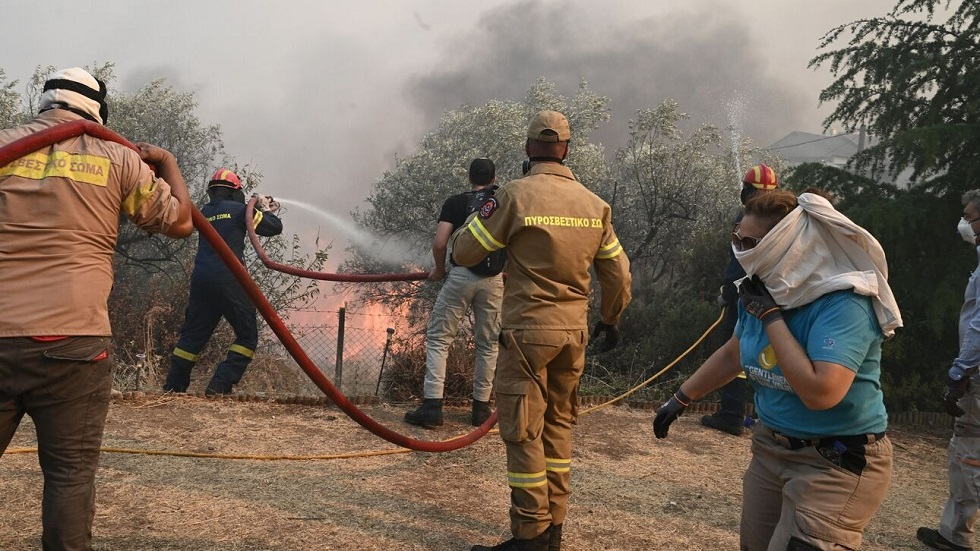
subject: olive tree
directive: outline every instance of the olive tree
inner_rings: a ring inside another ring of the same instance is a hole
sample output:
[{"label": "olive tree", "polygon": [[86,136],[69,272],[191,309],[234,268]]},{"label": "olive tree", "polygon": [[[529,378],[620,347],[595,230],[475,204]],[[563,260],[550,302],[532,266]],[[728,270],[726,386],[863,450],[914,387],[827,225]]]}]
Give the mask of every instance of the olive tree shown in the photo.
[{"label": "olive tree", "polygon": [[[567,164],[586,186],[596,188],[606,173],[601,145],[590,143],[589,136],[601,122],[607,119],[606,99],[595,94],[582,82],[575,97],[569,100],[558,94],[553,84],[540,78],[529,90],[523,100],[493,100],[479,106],[465,105],[446,113],[435,128],[421,139],[416,153],[396,162],[395,168],[383,173],[366,200],[368,207],[351,213],[356,223],[373,234],[397,241],[404,252],[404,261],[401,265],[382,262],[375,258],[367,246],[352,246],[342,271],[372,273],[428,269],[432,265],[430,247],[441,205],[448,196],[470,190],[467,172],[470,161],[478,156],[493,159],[497,169],[497,184],[520,177],[528,119],[536,112],[545,108],[560,111],[568,116],[574,138]],[[356,284],[362,302],[383,304],[392,308],[407,308],[413,321],[424,321],[438,291],[438,285],[423,283],[383,283],[379,284]]]}]

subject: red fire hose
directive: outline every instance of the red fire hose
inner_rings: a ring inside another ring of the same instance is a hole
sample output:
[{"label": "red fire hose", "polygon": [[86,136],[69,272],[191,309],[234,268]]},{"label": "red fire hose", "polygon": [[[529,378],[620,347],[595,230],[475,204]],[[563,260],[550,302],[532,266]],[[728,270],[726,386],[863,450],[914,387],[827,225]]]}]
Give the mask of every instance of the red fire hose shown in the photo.
[{"label": "red fire hose", "polygon": [[[456,450],[475,442],[487,433],[496,421],[496,412],[480,427],[469,433],[444,441],[429,441],[412,438],[393,431],[375,421],[351,403],[323,374],[305,353],[238,259],[196,207],[192,205],[193,225],[216,251],[253,301],[257,309],[292,356],[307,375],[325,395],[352,419],[374,434],[394,444],[417,451],[440,452]],[[103,126],[86,120],[79,120],[54,126],[13,142],[0,148],[0,167],[40,149],[85,133],[97,138],[122,144],[135,150],[135,146],[123,137]],[[391,275],[375,274],[378,279],[349,281],[388,281]],[[413,274],[400,274],[410,275],[412,279],[422,279]]]}]

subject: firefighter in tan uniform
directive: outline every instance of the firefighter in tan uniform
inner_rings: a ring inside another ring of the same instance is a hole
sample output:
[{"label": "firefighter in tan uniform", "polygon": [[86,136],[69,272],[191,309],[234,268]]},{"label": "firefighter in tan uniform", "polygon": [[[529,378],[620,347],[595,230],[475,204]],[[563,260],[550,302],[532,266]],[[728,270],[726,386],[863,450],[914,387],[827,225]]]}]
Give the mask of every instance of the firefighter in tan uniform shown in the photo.
[{"label": "firefighter in tan uniform", "polygon": [[[158,147],[139,143],[140,152],[85,134],[37,150],[0,168],[0,320],[0,452],[2,456],[25,413],[32,418],[37,439],[38,459],[44,478],[41,520],[43,549],[90,550],[95,509],[95,481],[112,382],[107,348],[111,337],[107,299],[113,283],[113,254],[122,215],[144,230],[176,238],[188,237],[192,230],[192,203],[174,155]],[[60,124],[84,118],[103,125],[108,115],[105,84],[78,67],[57,72],[46,82],[39,103],[40,113],[30,123],[0,131],[0,147]],[[155,176],[146,162],[156,165]]]},{"label": "firefighter in tan uniform", "polygon": [[613,347],[619,335],[616,326],[630,298],[629,262],[612,227],[610,206],[578,182],[563,162],[567,155],[570,129],[564,114],[542,110],[531,119],[525,149],[529,159],[525,177],[507,183],[454,235],[453,262],[466,267],[480,261],[489,253],[507,247],[510,265],[502,309],[502,331],[494,385],[501,437],[506,444],[508,480],[511,490],[511,539],[494,547],[474,546],[472,550],[558,550],[568,501],[571,460],[571,426],[576,418],[577,389],[584,366],[584,355],[589,336],[587,322],[590,270],[593,265],[602,289],[601,318],[594,334],[605,333],[605,349]]}]

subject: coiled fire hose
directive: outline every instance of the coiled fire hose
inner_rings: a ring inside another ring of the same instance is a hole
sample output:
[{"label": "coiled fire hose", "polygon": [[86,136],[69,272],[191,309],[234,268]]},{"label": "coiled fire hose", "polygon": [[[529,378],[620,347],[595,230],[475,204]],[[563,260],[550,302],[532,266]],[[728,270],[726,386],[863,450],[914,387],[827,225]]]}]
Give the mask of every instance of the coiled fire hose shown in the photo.
[{"label": "coiled fire hose", "polygon": [[[192,204],[193,225],[215,250],[249,296],[262,316],[293,358],[314,384],[335,404],[353,420],[374,434],[394,444],[417,451],[434,452],[444,452],[459,449],[472,443],[484,436],[496,422],[496,412],[481,426],[469,433],[444,441],[419,440],[396,432],[378,423],[355,406],[321,372],[295,339],[238,259],[198,209]],[[77,120],[48,128],[0,147],[0,166],[4,166],[35,151],[83,134],[118,143],[137,151],[135,146],[123,137],[104,126],[85,120]],[[404,279],[423,279],[425,274],[371,274],[375,279],[350,279],[346,281],[389,281],[391,276],[410,276]],[[349,277],[353,275],[331,274]]]}]

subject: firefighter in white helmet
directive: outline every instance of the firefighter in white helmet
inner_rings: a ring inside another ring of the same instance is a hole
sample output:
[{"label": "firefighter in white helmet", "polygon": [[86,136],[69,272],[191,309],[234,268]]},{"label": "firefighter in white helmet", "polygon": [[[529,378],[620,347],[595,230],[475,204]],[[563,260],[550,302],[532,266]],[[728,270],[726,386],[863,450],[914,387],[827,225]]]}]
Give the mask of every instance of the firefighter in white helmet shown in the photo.
[{"label": "firefighter in white helmet", "polygon": [[[112,258],[122,215],[144,230],[175,238],[187,237],[193,229],[191,216],[193,205],[174,156],[163,148],[138,143],[139,151],[86,134],[43,147],[0,168],[0,244],[0,389],[0,455],[5,450],[25,413],[31,417],[37,436],[38,458],[44,478],[41,545],[44,549],[81,550],[91,549],[96,474],[112,384],[108,347],[111,334],[107,301],[113,282]],[[62,124],[86,120],[104,125],[109,115],[105,84],[83,69],[76,67],[56,72],[45,83],[39,102],[40,114],[27,124],[0,131],[0,147]]]}]

